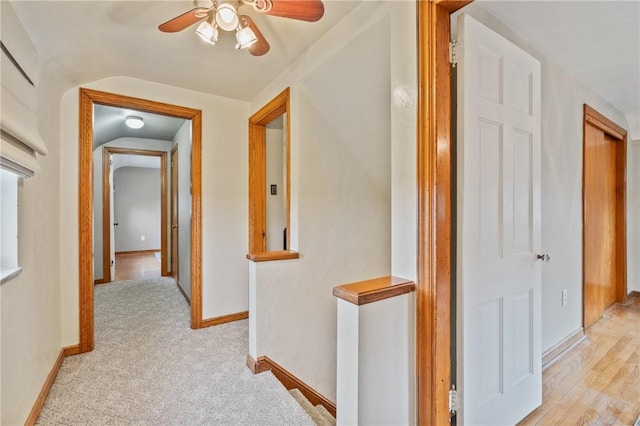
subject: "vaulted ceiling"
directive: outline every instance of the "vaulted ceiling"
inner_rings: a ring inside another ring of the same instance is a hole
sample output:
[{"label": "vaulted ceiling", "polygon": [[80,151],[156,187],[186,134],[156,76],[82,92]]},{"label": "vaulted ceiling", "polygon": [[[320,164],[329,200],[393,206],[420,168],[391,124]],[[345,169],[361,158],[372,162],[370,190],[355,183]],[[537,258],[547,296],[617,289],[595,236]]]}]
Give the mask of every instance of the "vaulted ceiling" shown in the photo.
[{"label": "vaulted ceiling", "polygon": [[[235,38],[230,32],[222,34],[216,47],[201,42],[194,33],[193,27],[178,33],[169,34],[158,31],[158,25],[198,5],[209,6],[210,0],[188,1],[65,1],[49,0],[45,1],[11,1],[12,6],[41,53],[41,69],[47,76],[71,87],[111,76],[128,76],[237,99],[250,101],[312,44],[355,7],[361,0],[325,0],[325,15],[320,21],[312,23],[258,14],[245,5],[242,12],[251,15],[271,46],[271,50],[264,56],[256,57],[234,48]],[[488,1],[478,0],[477,4],[519,33],[624,113],[630,126],[632,138],[640,138],[640,1]]]}]

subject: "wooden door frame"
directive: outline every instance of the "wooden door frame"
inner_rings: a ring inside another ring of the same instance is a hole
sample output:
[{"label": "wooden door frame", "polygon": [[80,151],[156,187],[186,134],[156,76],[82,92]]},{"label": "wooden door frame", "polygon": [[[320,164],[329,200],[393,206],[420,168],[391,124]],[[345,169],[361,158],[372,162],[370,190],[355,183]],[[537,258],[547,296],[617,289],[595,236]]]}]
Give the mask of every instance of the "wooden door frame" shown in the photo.
[{"label": "wooden door frame", "polygon": [[472,1],[417,0],[418,42],[418,102],[417,153],[418,221],[417,307],[416,342],[417,405],[418,425],[450,424],[448,399],[451,377],[451,355],[450,351],[451,333],[451,229],[452,225],[451,198],[452,181],[451,170],[452,151],[451,132],[451,66],[449,61],[450,15]]},{"label": "wooden door frame", "polygon": [[192,194],[191,243],[191,328],[202,328],[202,284],[201,269],[202,259],[201,226],[202,221],[201,202],[201,164],[202,114],[199,110],[84,88],[79,88],[79,166],[78,179],[79,197],[78,201],[79,213],[79,353],[93,351],[94,344],[93,237],[93,108],[94,104],[125,108],[191,120],[192,148],[191,176]]},{"label": "wooden door frame", "polygon": [[[172,229],[171,234],[171,276],[178,282],[178,272],[179,268],[178,263],[178,239],[179,229],[176,228],[176,237],[175,240],[173,234],[174,216],[174,209],[175,211],[175,222],[177,223],[179,219],[179,211],[176,205],[179,192],[177,181],[177,175],[174,182],[174,169],[178,171],[177,163],[174,165],[173,161],[174,155],[179,159],[178,148],[176,144],[171,151],[171,155],[170,159],[171,165],[171,176],[170,180],[171,184],[171,225]],[[176,196],[174,201],[174,191]],[[180,285],[179,288],[183,291]]]},{"label": "wooden door frame", "polygon": [[625,301],[627,296],[627,256],[626,233],[627,226],[626,209],[626,196],[627,188],[626,175],[627,153],[627,131],[593,108],[584,103],[583,124],[583,156],[582,199],[583,210],[582,215],[582,284],[583,293],[582,308],[582,317],[583,327],[585,327],[585,305],[586,297],[585,266],[584,262],[586,246],[585,241],[586,201],[585,181],[587,171],[585,167],[584,155],[586,146],[586,138],[587,126],[591,125],[599,129],[616,140],[615,153],[616,165],[615,169],[616,197],[616,249],[616,290],[616,297],[615,301],[620,303]]},{"label": "wooden door frame", "polygon": [[102,181],[102,205],[103,209],[102,222],[103,254],[103,281],[106,283],[111,282],[110,263],[110,252],[111,248],[110,239],[112,220],[110,212],[111,184],[109,180],[111,167],[110,158],[110,154],[136,155],[160,157],[161,195],[161,276],[168,276],[167,259],[167,152],[159,151],[112,147],[103,147],[102,162],[103,166]]}]

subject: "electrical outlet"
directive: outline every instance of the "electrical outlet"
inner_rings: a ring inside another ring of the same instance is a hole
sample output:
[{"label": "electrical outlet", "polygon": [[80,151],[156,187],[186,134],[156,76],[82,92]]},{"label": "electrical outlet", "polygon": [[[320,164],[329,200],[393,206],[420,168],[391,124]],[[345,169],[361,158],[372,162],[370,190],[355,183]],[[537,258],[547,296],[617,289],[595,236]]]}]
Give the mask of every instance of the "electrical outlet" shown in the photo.
[{"label": "electrical outlet", "polygon": [[142,240],[140,241],[145,241],[146,239],[145,235],[141,235],[140,239]]},{"label": "electrical outlet", "polygon": [[563,307],[567,305],[567,300],[568,296],[567,293],[567,289],[563,289],[562,292],[562,305]]}]

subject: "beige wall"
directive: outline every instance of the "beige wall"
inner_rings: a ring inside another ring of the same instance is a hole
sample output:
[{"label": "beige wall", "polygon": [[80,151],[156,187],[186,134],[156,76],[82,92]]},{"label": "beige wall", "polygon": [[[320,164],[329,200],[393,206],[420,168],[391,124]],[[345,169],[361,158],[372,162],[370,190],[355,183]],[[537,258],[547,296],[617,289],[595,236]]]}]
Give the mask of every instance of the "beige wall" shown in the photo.
[{"label": "beige wall", "polygon": [[1,285],[1,319],[0,323],[1,347],[1,403],[2,409],[0,423],[4,425],[23,424],[60,350],[60,298],[59,263],[60,255],[58,250],[59,230],[54,224],[59,220],[58,177],[59,170],[58,161],[59,150],[54,140],[46,139],[49,152],[46,157],[40,157],[41,173],[20,182],[18,190],[18,249],[19,263],[23,270],[20,275]]},{"label": "beige wall", "polygon": [[628,253],[628,292],[635,291],[640,292],[640,139],[629,141],[630,149],[627,168],[627,219],[628,243],[627,247]]},{"label": "beige wall", "polygon": [[[252,111],[256,111],[286,87],[291,87],[292,163],[291,246],[301,254],[298,260],[250,263],[250,353],[253,357],[268,356],[332,401],[336,396],[336,300],[332,295],[333,286],[386,275],[396,270],[407,278],[415,278],[415,156],[411,155],[415,146],[415,27],[406,24],[415,21],[415,4],[411,2],[364,2],[323,37],[252,102]],[[396,264],[393,252],[405,254],[409,259],[399,256]],[[408,203],[392,205],[392,200],[404,200]]]},{"label": "beige wall", "polygon": [[[126,77],[114,77],[83,85],[84,87],[203,110],[202,167],[202,194],[203,318],[209,318],[247,310],[247,275],[246,271],[247,233],[247,118],[249,114],[249,104],[244,102]],[[69,345],[78,343],[78,235],[77,196],[77,161],[67,161],[60,175],[61,190],[59,199],[66,213],[60,217],[61,240],[59,249],[66,254],[61,260],[62,300],[62,345]],[[60,129],[61,155],[65,158],[78,159],[78,87],[66,92],[61,101]]]}]

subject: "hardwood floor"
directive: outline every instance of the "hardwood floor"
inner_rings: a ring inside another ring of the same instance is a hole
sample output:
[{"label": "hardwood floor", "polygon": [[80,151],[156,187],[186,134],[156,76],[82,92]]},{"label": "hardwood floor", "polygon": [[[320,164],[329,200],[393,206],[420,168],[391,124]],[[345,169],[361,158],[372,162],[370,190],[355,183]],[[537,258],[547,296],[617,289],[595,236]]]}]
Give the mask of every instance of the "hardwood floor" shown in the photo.
[{"label": "hardwood floor", "polygon": [[637,294],[622,304],[617,303],[606,310],[603,317],[586,331],[586,339],[546,370],[543,374],[543,404],[520,423],[522,425],[576,425],[580,424],[605,425],[633,425],[640,412],[640,298]]},{"label": "hardwood floor", "polygon": [[134,280],[150,278],[161,276],[161,264],[153,252],[131,252],[127,253],[116,253],[115,260],[116,267],[115,278],[116,281],[125,280]]}]

